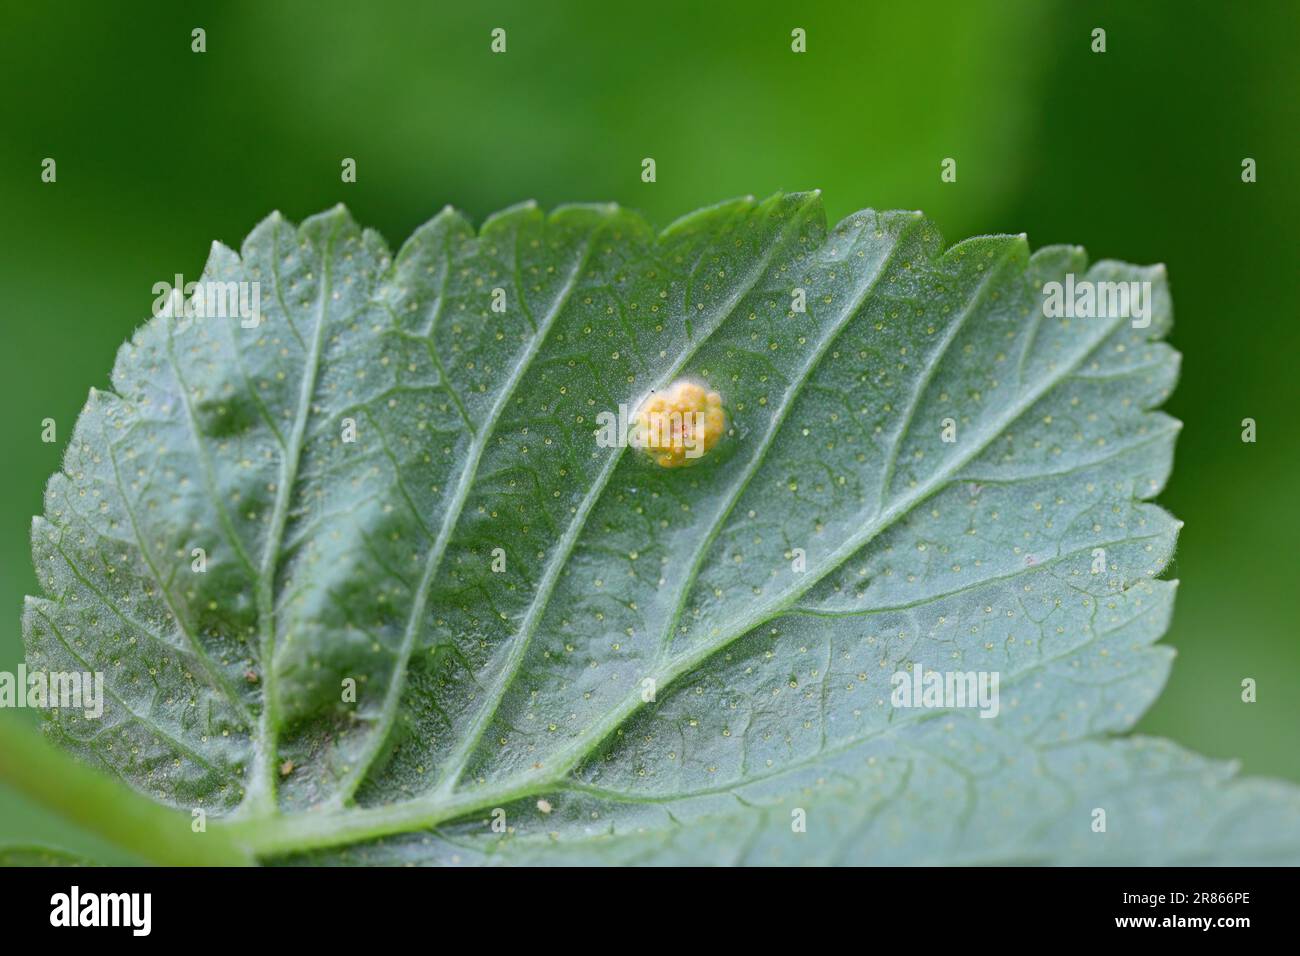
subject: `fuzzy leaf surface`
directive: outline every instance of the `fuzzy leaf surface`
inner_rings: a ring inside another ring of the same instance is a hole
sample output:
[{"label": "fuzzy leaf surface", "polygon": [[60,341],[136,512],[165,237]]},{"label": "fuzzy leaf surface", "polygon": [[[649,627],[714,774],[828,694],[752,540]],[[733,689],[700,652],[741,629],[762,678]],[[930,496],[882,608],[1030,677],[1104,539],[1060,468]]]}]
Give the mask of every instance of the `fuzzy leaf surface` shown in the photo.
[{"label": "fuzzy leaf surface", "polygon": [[[272,215],[236,251],[214,244],[204,281],[260,284],[261,323],[158,316],[120,350],[109,391],[93,391],[32,535],[43,596],[29,600],[24,623],[31,667],[105,671],[109,698],[100,721],[55,710],[50,730],[74,751],[162,802],[230,818],[264,858],[326,862],[1270,862],[1300,855],[1300,802],[1293,787],[1233,779],[1233,769],[1150,739],[1120,739],[1161,690],[1173,655],[1157,642],[1171,616],[1175,583],[1162,579],[1180,524],[1152,501],[1169,475],[1178,423],[1157,410],[1178,377],[1164,268],[1088,261],[1078,247],[1030,249],[1024,237],[984,236],[948,246],[919,213],[862,211],[828,227],[816,193],[712,206],[657,233],[617,206],[513,207],[475,229],[445,210],[393,254],[340,207],[295,226]],[[730,431],[694,468],[661,469],[637,449],[601,447],[596,419],[686,376],[722,393]],[[912,668],[999,674],[1000,712],[892,707],[891,675]],[[1044,317],[1042,285],[1070,274],[1094,282],[1150,282],[1152,319]],[[1092,830],[1095,808],[1107,810],[1107,832]]]}]

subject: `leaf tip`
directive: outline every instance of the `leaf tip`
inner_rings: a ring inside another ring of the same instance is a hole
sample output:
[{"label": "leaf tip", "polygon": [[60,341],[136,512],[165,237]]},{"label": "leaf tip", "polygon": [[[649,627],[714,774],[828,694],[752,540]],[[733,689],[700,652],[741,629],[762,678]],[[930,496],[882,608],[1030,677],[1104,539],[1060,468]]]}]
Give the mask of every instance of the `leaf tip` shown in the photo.
[{"label": "leaf tip", "polygon": [[513,225],[517,225],[521,219],[531,219],[541,215],[536,200],[520,202],[491,214],[484,220],[479,230],[480,237],[486,237],[502,231],[510,229]]}]

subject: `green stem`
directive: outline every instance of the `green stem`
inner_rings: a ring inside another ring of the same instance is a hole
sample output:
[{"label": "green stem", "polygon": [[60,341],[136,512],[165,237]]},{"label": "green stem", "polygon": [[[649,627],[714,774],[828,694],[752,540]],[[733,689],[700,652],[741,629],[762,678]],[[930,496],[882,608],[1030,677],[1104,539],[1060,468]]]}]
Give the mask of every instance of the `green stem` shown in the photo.
[{"label": "green stem", "polygon": [[535,794],[559,783],[553,777],[542,780],[512,781],[438,800],[411,800],[377,807],[355,808],[264,818],[248,818],[217,824],[229,832],[231,839],[263,858],[267,858],[357,843],[395,834],[430,829],[442,823],[480,811],[486,811]]},{"label": "green stem", "polygon": [[194,832],[190,815],[158,804],[58,750],[12,716],[0,717],[0,779],[39,804],[155,865],[193,865],[224,866],[247,865],[254,861],[250,850],[235,840],[227,828],[212,826],[205,832]]}]

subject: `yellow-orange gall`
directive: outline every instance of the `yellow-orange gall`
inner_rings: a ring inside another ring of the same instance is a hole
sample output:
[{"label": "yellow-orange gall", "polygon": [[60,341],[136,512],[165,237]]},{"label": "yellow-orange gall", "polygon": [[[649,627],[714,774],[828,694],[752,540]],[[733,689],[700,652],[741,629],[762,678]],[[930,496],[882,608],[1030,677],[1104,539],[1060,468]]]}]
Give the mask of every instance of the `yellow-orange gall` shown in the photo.
[{"label": "yellow-orange gall", "polygon": [[666,468],[679,468],[693,464],[715,446],[725,432],[726,418],[720,394],[690,380],[681,380],[648,396],[637,409],[633,422],[636,429],[636,443],[659,465]]}]

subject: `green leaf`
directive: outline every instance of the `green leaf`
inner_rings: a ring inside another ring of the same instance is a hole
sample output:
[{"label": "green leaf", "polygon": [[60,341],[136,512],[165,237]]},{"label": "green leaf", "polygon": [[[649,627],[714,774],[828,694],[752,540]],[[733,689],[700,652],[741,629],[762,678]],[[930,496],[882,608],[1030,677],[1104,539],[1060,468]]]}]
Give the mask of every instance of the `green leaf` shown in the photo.
[{"label": "green leaf", "polygon": [[[194,813],[182,814],[143,797],[118,781],[98,772],[41,739],[38,733],[12,717],[0,717],[0,779],[22,792],[46,810],[57,812],[67,819],[132,852],[136,858],[163,865],[243,865],[253,862],[249,850],[233,840],[229,834],[199,827]],[[56,737],[62,735],[60,724],[53,721],[48,725]]]},{"label": "green leaf", "polygon": [[[1178,423],[1155,410],[1175,383],[1179,356],[1160,340],[1172,321],[1164,269],[1087,262],[1080,248],[1029,249],[1024,237],[979,237],[948,247],[919,213],[856,213],[828,230],[816,193],[729,202],[688,216],[656,236],[639,216],[613,206],[512,207],[475,230],[451,210],[419,229],[396,256],[339,208],[294,227],[273,214],[235,251],[214,245],[205,281],[260,283],[261,322],[158,316],[120,351],[110,392],[93,392],[32,534],[43,598],[30,600],[24,626],[32,667],[105,671],[109,698],[101,720],[53,710],[51,732],[79,754],[166,804],[205,809],[263,859],[448,862],[1049,862],[1268,861],[1300,859],[1300,800],[1294,787],[1231,779],[1234,771],[1157,741],[1107,738],[1129,729],[1163,686],[1172,652],[1155,645],[1171,613],[1175,583],[1161,580],[1180,525],[1150,500],[1166,482]],[[596,419],[685,377],[722,394],[729,433],[691,468],[662,469],[638,449],[601,447]],[[1044,317],[1042,285],[1066,277],[1151,283],[1152,319]],[[999,674],[999,711],[893,707],[892,674],[912,668]]]}]

